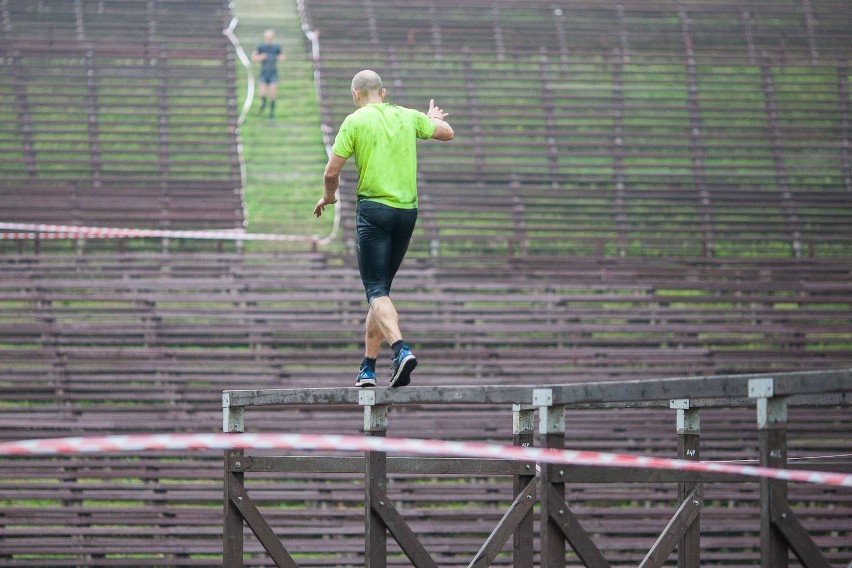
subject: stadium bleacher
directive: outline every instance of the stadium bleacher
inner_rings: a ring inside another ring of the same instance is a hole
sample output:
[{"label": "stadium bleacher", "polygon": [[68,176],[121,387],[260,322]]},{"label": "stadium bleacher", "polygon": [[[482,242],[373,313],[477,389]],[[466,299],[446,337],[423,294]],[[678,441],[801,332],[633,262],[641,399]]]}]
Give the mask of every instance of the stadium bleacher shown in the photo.
[{"label": "stadium bleacher", "polygon": [[[422,108],[435,96],[461,134],[451,145],[423,144],[420,163],[424,214],[432,239],[419,245],[424,253],[437,240],[442,252],[454,252],[455,242],[496,253],[506,252],[505,239],[531,239],[529,249],[565,254],[580,253],[731,256],[844,255],[850,254],[848,63],[849,32],[831,15],[845,11],[838,1],[809,2],[811,15],[804,19],[798,3],[661,2],[575,3],[532,2],[507,4],[435,2],[427,22],[416,4],[376,1],[360,6],[342,1],[307,5],[311,25],[323,32],[323,109],[328,123],[337,126],[351,109],[347,86],[355,70],[368,65],[383,69],[391,101]],[[523,235],[512,221],[512,210],[522,210]],[[483,235],[494,235],[493,247]],[[360,39],[369,30],[369,43]]]},{"label": "stadium bleacher", "polygon": [[[422,108],[433,96],[450,114],[458,138],[448,145],[421,145],[421,225],[393,293],[422,365],[414,378],[420,385],[558,383],[847,367],[852,359],[852,290],[848,64],[852,30],[841,0],[712,2],[472,1],[306,0],[306,24],[321,32],[322,120],[335,127],[352,108],[347,84],[362,66],[379,69],[396,103]],[[0,240],[0,439],[135,432],[217,432],[221,427],[221,390],[239,388],[349,387],[358,361],[365,305],[352,255],[321,252],[243,253],[29,253]],[[230,16],[226,1],[206,0],[198,10],[176,0],[49,0],[21,3],[2,1],[0,114],[13,127],[0,129],[0,199],[6,220],[183,228],[239,226],[242,216],[235,117],[233,60],[220,31]],[[15,566],[221,566],[222,457],[214,453],[151,452],[143,455],[0,459],[0,565]],[[301,566],[363,566],[363,484],[359,476],[289,477],[271,474],[249,478],[247,489]],[[424,478],[393,477],[390,492],[442,566],[465,565],[502,514],[512,486],[504,480]],[[615,566],[637,565],[672,513],[676,486],[569,486],[576,512]],[[701,519],[705,563],[745,568],[758,562],[759,501],[757,484],[708,485]],[[675,456],[674,413],[624,408],[617,412],[572,411],[567,418],[569,448]],[[389,435],[511,441],[511,417],[505,408],[476,407],[399,411]],[[837,566],[852,560],[850,492],[793,484],[790,499],[827,558]],[[790,456],[800,458],[848,454],[850,417],[846,408],[790,410]],[[702,413],[702,458],[745,461],[756,456],[753,408]],[[357,434],[363,416],[348,409],[257,412],[249,423],[255,430]],[[246,532],[247,566],[270,566],[258,542]],[[392,545],[389,566],[409,565]]]},{"label": "stadium bleacher", "polygon": [[113,2],[54,0],[4,4],[0,48],[1,57],[0,92],[3,120],[9,127],[0,131],[0,197],[4,201],[3,221],[156,228],[231,228],[243,226],[242,186],[237,148],[234,54],[222,31],[231,15],[226,4],[217,0],[188,3],[183,2],[123,0]]},{"label": "stadium bleacher", "polygon": [[[220,391],[231,388],[349,387],[364,312],[356,272],[315,253],[272,259],[265,255],[181,255],[173,254],[78,256],[1,257],[0,299],[3,338],[0,430],[5,439],[110,433],[216,431],[220,424]],[[831,261],[791,259],[759,263],[697,260],[687,269],[677,261],[654,264],[616,257],[579,259],[571,264],[538,259],[505,261],[493,258],[416,262],[401,273],[397,298],[407,326],[416,331],[417,353],[428,365],[418,372],[417,384],[540,384],[802,368],[832,368],[847,364],[849,319],[848,271]],[[10,566],[39,565],[27,555],[66,554],[56,565],[108,565],[115,553],[142,558],[153,542],[165,543],[149,560],[163,566],[207,565],[220,548],[219,458],[155,453],[138,458],[104,457],[4,460],[2,488],[9,504],[4,509],[3,547],[20,555],[8,558]],[[359,564],[362,489],[352,476],[287,479],[263,476],[248,482],[249,490],[292,552],[306,555],[332,554],[343,566]],[[426,546],[444,553],[448,565],[462,562],[478,537],[461,537],[457,532],[478,534],[499,518],[506,493],[505,480],[486,479],[475,481],[395,480],[399,503],[417,513]],[[654,531],[636,533],[636,518],[656,526],[669,514],[675,488],[660,484],[647,493],[585,484],[572,489],[579,515],[590,516],[603,546],[616,559],[635,560]],[[569,418],[569,447],[674,455],[674,426],[664,414],[638,410],[616,418],[579,412]],[[391,433],[509,441],[511,420],[497,420],[498,408],[403,411]],[[724,557],[724,547],[748,547],[756,533],[756,485],[708,489],[722,510],[709,512],[701,521],[712,543],[707,558]],[[844,451],[849,415],[845,409],[794,409],[790,430],[792,456],[836,455]],[[703,454],[713,459],[749,459],[754,453],[752,409],[707,414],[702,438]],[[302,431],[307,423],[312,433],[358,432],[360,416],[351,411],[306,410],[252,415],[251,428],[264,431]],[[835,493],[811,487],[792,489],[805,504],[816,540],[843,559],[844,500]],[[737,507],[740,536],[727,535],[724,507]],[[640,498],[647,504],[625,519],[619,500]],[[460,516],[431,511],[461,500],[470,504]],[[264,565],[264,553],[247,538],[254,565]],[[98,528],[103,524],[122,526],[132,539]],[[745,566],[756,557],[752,550],[738,556]],[[331,535],[319,537],[319,527],[334,527]],[[625,438],[624,420],[637,424]],[[336,513],[313,513],[330,505]],[[299,511],[279,510],[283,502]]]}]

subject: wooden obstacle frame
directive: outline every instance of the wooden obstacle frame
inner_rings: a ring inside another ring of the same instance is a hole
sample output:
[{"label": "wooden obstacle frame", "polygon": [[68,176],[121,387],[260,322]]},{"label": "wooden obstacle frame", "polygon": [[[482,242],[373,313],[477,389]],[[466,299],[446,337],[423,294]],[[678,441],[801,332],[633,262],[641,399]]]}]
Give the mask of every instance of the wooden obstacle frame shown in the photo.
[{"label": "wooden obstacle frame", "polygon": [[[243,567],[243,522],[247,524],[278,567],[299,566],[264,519],[244,487],[245,475],[257,472],[320,473],[365,473],[365,567],[386,568],[388,532],[416,568],[431,568],[437,565],[386,493],[388,473],[510,476],[513,480],[513,502],[472,559],[469,568],[490,566],[512,536],[512,567],[531,568],[537,553],[543,568],[565,568],[567,544],[587,568],[604,568],[610,565],[565,500],[565,487],[572,483],[678,483],[680,505],[641,563],[640,568],[661,567],[677,549],[679,568],[700,567],[700,525],[704,483],[744,482],[755,478],[704,471],[669,471],[617,466],[584,466],[466,458],[388,457],[385,451],[368,451],[364,457],[251,456],[243,450],[227,450],[224,463],[224,565],[231,567]],[[531,386],[411,387],[396,389],[291,389],[229,390],[223,392],[223,431],[232,433],[245,432],[245,408],[258,406],[359,405],[364,408],[364,436],[385,436],[390,407],[405,405],[512,405],[514,446],[533,446],[537,411],[539,445],[546,448],[565,448],[565,408],[604,409],[643,407],[675,410],[679,460],[698,460],[700,455],[700,409],[755,406],[760,466],[784,469],[797,467],[787,461],[787,406],[835,407],[848,405],[848,394],[852,388],[852,369],[755,375],[738,375],[556,385],[539,388]],[[787,502],[787,481],[760,477],[760,544],[762,568],[786,568],[791,550],[805,568],[831,566]],[[540,504],[539,552],[535,551],[534,504]],[[836,463],[831,469],[852,472],[852,463]]]}]

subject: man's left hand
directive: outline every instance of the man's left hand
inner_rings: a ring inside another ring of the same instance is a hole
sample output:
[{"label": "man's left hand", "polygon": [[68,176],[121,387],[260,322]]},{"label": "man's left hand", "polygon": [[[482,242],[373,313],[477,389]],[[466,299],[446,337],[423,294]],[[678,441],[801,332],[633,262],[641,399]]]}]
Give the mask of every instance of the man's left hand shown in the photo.
[{"label": "man's left hand", "polygon": [[431,98],[428,111],[425,113],[429,118],[433,118],[441,120],[445,119],[448,115],[448,113],[444,112],[440,107],[436,106],[433,99]]}]

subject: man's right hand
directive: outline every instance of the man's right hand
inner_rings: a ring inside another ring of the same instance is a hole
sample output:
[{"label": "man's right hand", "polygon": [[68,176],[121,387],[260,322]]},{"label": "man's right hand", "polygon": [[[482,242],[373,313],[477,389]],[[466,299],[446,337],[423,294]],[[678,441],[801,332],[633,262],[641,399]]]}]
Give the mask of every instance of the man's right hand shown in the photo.
[{"label": "man's right hand", "polygon": [[326,206],[336,203],[338,201],[335,199],[331,200],[327,200],[324,195],[317,203],[314,209],[313,213],[318,219],[322,214]]}]

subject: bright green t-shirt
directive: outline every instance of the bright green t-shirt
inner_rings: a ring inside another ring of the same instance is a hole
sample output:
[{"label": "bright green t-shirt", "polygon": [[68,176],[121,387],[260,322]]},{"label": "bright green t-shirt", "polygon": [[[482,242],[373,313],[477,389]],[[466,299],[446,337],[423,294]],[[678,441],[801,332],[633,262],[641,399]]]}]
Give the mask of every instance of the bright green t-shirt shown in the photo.
[{"label": "bright green t-shirt", "polygon": [[357,189],[357,200],[366,199],[379,202],[396,208],[407,209],[416,208],[418,204],[416,178],[417,166],[416,139],[431,139],[437,126],[423,112],[387,103],[365,105],[348,116],[342,124],[336,137],[332,150],[338,156],[348,159],[354,152],[359,178]]}]

